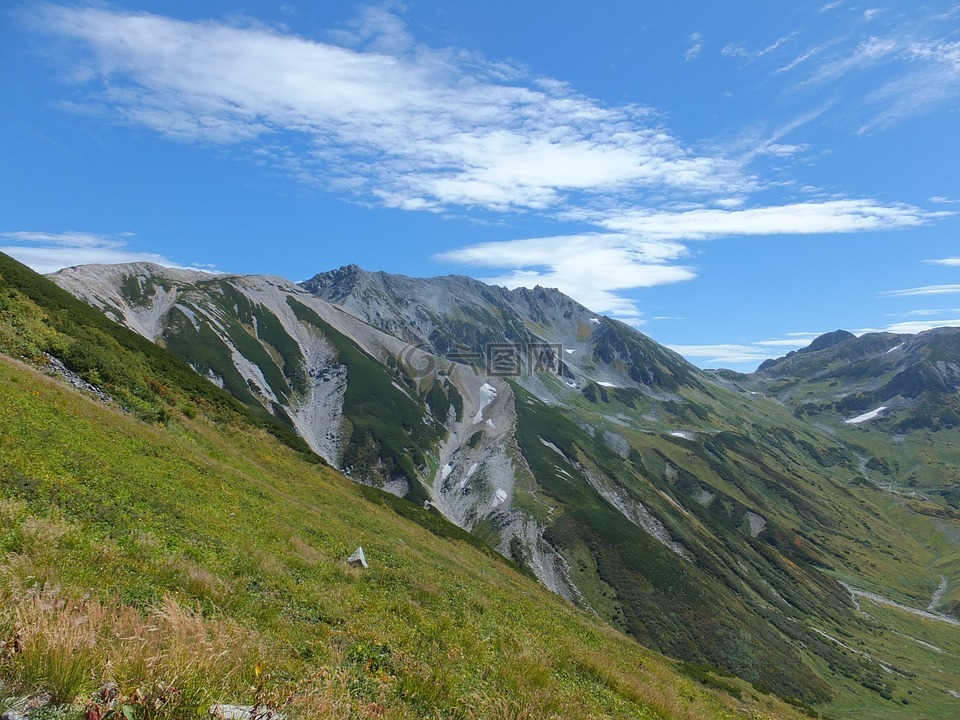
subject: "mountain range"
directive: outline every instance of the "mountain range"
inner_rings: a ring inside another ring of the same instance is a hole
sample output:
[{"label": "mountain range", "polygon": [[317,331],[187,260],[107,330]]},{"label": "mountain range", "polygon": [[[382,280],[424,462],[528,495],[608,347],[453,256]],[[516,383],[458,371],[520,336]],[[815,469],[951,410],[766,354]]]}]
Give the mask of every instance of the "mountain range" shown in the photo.
[{"label": "mountain range", "polygon": [[[592,312],[555,289],[503,289],[461,276],[421,279],[345,267],[296,283],[269,276],[219,275],[140,264],[72,267],[50,276],[57,285],[180,360],[231,396],[257,423],[357,482],[401,498],[411,510],[448,521],[563,598],[649,647],[681,660],[738,676],[759,689],[844,716],[858,707],[873,708],[871,717],[939,717],[960,692],[960,660],[951,649],[960,636],[960,562],[957,389],[960,330],[942,329],[918,335],[828,333],[803,350],[763,363],[754,374],[701,370],[630,326]],[[64,356],[66,369],[84,374],[83,364]]]}]

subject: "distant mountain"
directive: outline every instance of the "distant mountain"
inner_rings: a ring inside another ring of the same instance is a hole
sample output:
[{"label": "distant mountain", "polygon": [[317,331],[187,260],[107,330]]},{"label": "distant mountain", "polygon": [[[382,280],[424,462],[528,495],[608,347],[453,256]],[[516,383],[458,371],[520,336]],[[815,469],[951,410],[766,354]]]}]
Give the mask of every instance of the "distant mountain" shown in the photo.
[{"label": "distant mountain", "polygon": [[[353,478],[427,504],[525,569],[551,589],[653,647],[685,659],[717,665],[783,695],[821,702],[837,687],[836,673],[866,692],[889,696],[894,681],[881,666],[829,640],[858,625],[850,595],[836,577],[883,590],[890,575],[889,560],[874,548],[914,547],[915,539],[895,524],[879,520],[882,511],[861,487],[862,452],[795,414],[766,385],[796,365],[840,351],[851,341],[840,332],[754,376],[704,373],[633,328],[590,311],[554,289],[499,289],[462,276],[416,279],[348,267],[315,276],[301,285],[266,276],[208,275],[137,265],[73,267],[51,279],[115,319],[164,346],[242,402],[291,425],[318,454]],[[917,548],[904,551],[897,567],[905,601],[919,603],[927,587],[929,555]]]},{"label": "distant mountain", "polygon": [[896,433],[922,429],[928,430],[949,429],[960,424],[960,328],[940,328],[914,335],[871,333],[858,337],[843,331],[822,335],[805,348],[781,358],[764,362],[743,386],[772,395],[794,407],[798,415],[809,416],[833,414],[849,421],[875,411],[869,419],[874,425]]}]

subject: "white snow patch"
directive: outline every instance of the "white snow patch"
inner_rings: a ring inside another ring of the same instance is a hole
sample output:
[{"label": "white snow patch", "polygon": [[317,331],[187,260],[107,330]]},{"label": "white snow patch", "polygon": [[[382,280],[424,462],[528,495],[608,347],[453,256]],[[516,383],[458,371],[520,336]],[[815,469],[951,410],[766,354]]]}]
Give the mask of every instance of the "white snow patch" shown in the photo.
[{"label": "white snow patch", "polygon": [[454,464],[452,462],[448,462],[442,469],[442,479],[446,480],[452,472],[454,468]]},{"label": "white snow patch", "polygon": [[551,442],[547,440],[542,437],[538,436],[541,443],[559,455],[565,460],[570,461],[566,456],[561,449]]},{"label": "white snow patch", "polygon": [[473,419],[474,424],[482,422],[484,409],[496,399],[497,395],[496,389],[488,383],[484,383],[479,389],[480,405]]},{"label": "white snow patch", "polygon": [[900,349],[904,346],[903,345],[902,343],[890,349],[889,350],[885,352],[888,354]]},{"label": "white snow patch", "polygon": [[673,431],[669,433],[670,436],[677,437],[688,440],[694,440],[695,438],[694,434],[689,432],[683,431]]},{"label": "white snow patch", "polygon": [[610,388],[617,388],[618,386],[612,383],[601,381],[596,381],[599,386]]},{"label": "white snow patch", "polygon": [[885,405],[853,418],[845,420],[845,424],[856,424],[870,420],[875,418],[887,409]]},{"label": "white snow patch", "polygon": [[487,419],[486,421],[486,425],[491,429],[496,429],[496,427],[492,419]]},{"label": "white snow patch", "polygon": [[493,505],[493,507],[497,507],[505,502],[508,496],[506,491],[502,488],[498,488],[495,494]]},{"label": "white snow patch", "polygon": [[478,469],[478,463],[474,462],[468,469],[458,484],[457,489],[462,491],[466,486],[466,485],[469,480]]},{"label": "white snow patch", "polygon": [[594,324],[599,325],[601,321],[600,320],[599,318],[590,318],[590,323]]},{"label": "white snow patch", "polygon": [[564,352],[568,354],[572,354],[576,351],[573,349],[565,349]]}]

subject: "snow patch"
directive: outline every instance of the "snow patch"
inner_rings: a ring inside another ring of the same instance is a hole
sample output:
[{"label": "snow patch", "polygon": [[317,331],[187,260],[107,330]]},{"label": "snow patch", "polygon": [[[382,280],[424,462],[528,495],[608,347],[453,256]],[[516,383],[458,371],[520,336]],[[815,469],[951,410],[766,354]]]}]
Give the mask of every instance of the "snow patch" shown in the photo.
[{"label": "snow patch", "polygon": [[617,388],[618,386],[612,383],[607,382],[603,381],[596,381],[596,384],[607,388]]},{"label": "snow patch", "polygon": [[487,406],[491,404],[497,397],[497,392],[495,388],[488,383],[484,383],[479,389],[480,405],[473,419],[473,423],[476,424],[483,421],[483,412]]},{"label": "snow patch", "polygon": [[568,354],[572,354],[576,351],[573,349],[564,349],[564,352]]},{"label": "snow patch", "polygon": [[457,485],[457,490],[463,491],[467,484],[470,478],[474,475],[478,468],[478,463],[474,462],[468,469]]},{"label": "snow patch", "polygon": [[539,439],[542,444],[556,453],[565,460],[570,461],[566,456],[561,449],[551,442],[547,440],[542,437],[538,436]]},{"label": "snow patch", "polygon": [[590,323],[592,324],[599,325],[602,321],[598,318],[590,318]]},{"label": "snow patch", "polygon": [[502,488],[498,488],[498,490],[496,491],[493,503],[493,507],[497,507],[505,502],[508,496],[506,491]]},{"label": "snow patch", "polygon": [[695,438],[694,434],[689,432],[683,431],[673,431],[668,433],[671,436],[676,437],[688,440],[694,440]]},{"label": "snow patch", "polygon": [[496,427],[492,419],[487,419],[485,424],[491,429],[495,430],[497,428]]},{"label": "snow patch", "polygon": [[890,349],[889,350],[885,352],[888,354],[900,349],[904,346],[903,345],[902,343]]},{"label": "snow patch", "polygon": [[853,418],[845,420],[845,424],[856,424],[870,420],[875,418],[888,408],[885,406],[880,406],[880,407]]},{"label": "snow patch", "polygon": [[453,462],[448,462],[442,469],[442,479],[446,480],[452,472],[454,468]]}]

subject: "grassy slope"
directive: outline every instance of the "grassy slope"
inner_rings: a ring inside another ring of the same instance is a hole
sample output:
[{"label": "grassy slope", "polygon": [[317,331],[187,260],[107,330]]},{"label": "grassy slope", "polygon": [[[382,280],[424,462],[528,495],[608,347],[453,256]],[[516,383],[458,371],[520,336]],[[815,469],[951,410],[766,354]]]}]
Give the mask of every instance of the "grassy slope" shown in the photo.
[{"label": "grassy slope", "polygon": [[[238,425],[222,428],[202,420],[179,420],[159,428],[98,404],[5,359],[0,364],[0,472],[4,500],[0,517],[6,640],[12,632],[11,611],[32,618],[28,588],[60,586],[65,599],[91,593],[106,606],[159,607],[169,597],[246,639],[227,649],[243,667],[232,674],[225,669],[215,691],[230,695],[206,697],[188,671],[166,680],[194,688],[191,699],[254,702],[253,667],[258,658],[267,670],[261,696],[284,694],[285,683],[295,683],[293,712],[334,716],[350,707],[357,716],[421,717],[722,717],[738,704],[680,676],[670,664],[567,605],[502,562],[463,543],[442,539],[363,497],[361,489],[326,468],[311,465],[261,431]],[[110,673],[105,661],[115,652],[114,672],[123,687],[135,687],[148,672],[125,665],[121,648],[92,651],[75,689],[88,693]],[[27,660],[39,651],[30,645],[0,665],[7,686],[29,691],[58,680],[57,671],[45,677]],[[348,568],[342,559],[362,543],[373,566],[366,573]]]}]

